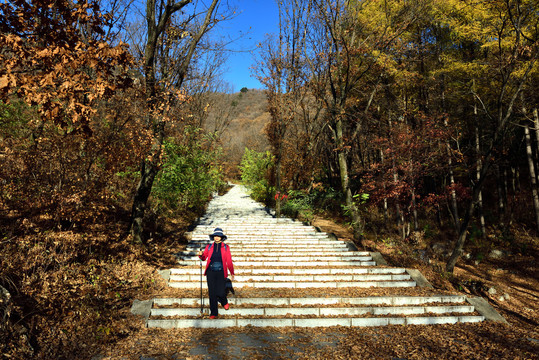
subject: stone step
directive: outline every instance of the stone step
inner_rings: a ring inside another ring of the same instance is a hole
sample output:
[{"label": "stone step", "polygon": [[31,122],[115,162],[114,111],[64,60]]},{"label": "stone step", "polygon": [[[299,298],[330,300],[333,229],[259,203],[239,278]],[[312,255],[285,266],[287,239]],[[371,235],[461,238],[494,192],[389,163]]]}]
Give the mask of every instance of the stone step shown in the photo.
[{"label": "stone step", "polygon": [[[409,274],[402,274],[398,275],[388,274],[343,275],[271,275],[270,275],[236,275],[234,280],[238,283],[259,282],[336,282],[371,281],[381,281],[404,280],[408,280],[411,278]],[[198,282],[200,279],[199,275],[171,275],[169,281],[172,282],[186,282],[191,281]]]},{"label": "stone step", "polygon": [[[342,247],[343,245],[347,246],[346,243],[333,240],[302,240],[294,239],[292,240],[272,240],[268,241],[264,240],[256,240],[242,241],[236,240],[226,241],[226,245],[227,244],[232,247],[237,245],[242,246],[259,246],[278,245],[283,247],[290,246],[299,246],[304,247],[309,246],[324,246],[328,248],[335,247]],[[209,240],[193,240],[188,243],[192,246],[202,246],[211,243]]]},{"label": "stone step", "polygon": [[[301,275],[307,274],[314,275],[326,275],[349,274],[353,275],[360,274],[402,274],[407,271],[403,268],[378,268],[374,267],[356,268],[348,267],[350,268],[322,268],[319,267],[315,268],[238,268],[235,269],[238,275],[244,275],[248,274],[261,275],[272,274],[276,275],[280,274]],[[170,275],[200,275],[200,267],[194,267],[190,268],[176,268],[170,269]]]},{"label": "stone step", "polygon": [[[224,223],[218,227],[222,228],[225,234],[252,235],[264,236],[273,235],[273,232],[278,233],[284,232],[289,234],[293,233],[302,234],[324,234],[324,233],[311,226],[307,226],[299,225],[295,226],[291,224],[269,224],[265,225],[247,224],[244,226],[227,223]],[[200,226],[200,225],[193,229],[192,234],[207,235],[212,233],[216,226]]]},{"label": "stone step", "polygon": [[[355,261],[372,261],[372,256],[357,256],[352,254],[347,256],[340,254],[336,255],[304,256],[303,254],[295,256],[270,256],[272,255],[264,256],[251,256],[240,253],[235,255],[233,259],[234,263],[236,262],[249,262],[260,261],[264,262],[269,261],[275,261],[273,262],[281,261],[285,262],[290,261],[300,262],[327,261],[346,261],[350,262]],[[184,255],[179,257],[183,260],[195,260],[199,261],[199,257],[195,255],[195,256]]]},{"label": "stone step", "polygon": [[[417,282],[410,280],[389,280],[385,281],[305,281],[272,281],[250,282],[244,282],[234,281],[234,289],[246,287],[257,288],[325,288],[331,289],[336,288],[348,288],[393,287],[397,288],[404,287],[415,287]],[[169,281],[168,285],[173,288],[190,289],[195,289],[200,287],[200,276],[197,281],[185,282],[181,282]]]},{"label": "stone step", "polygon": [[[299,257],[320,258],[327,257],[332,259],[336,258],[360,260],[365,261],[366,259],[371,260],[372,256],[361,255],[356,252],[336,251],[310,251],[301,249],[299,250],[287,250],[281,249],[277,250],[273,249],[253,249],[231,248],[231,254],[233,260],[239,259],[245,261],[245,257],[256,254],[259,257],[264,257],[265,260],[271,260],[268,258],[277,258],[278,261],[281,258],[295,258]],[[177,254],[184,260],[192,259],[198,259],[197,252],[202,248],[197,248],[196,250],[188,251],[183,251]]]},{"label": "stone step", "polygon": [[[226,236],[230,239],[240,238],[259,239],[288,238],[298,237],[301,238],[327,238],[331,237],[326,233],[320,232],[310,232],[302,231],[300,232],[287,230],[269,229],[266,230],[262,233],[256,232],[240,231],[242,230],[234,231],[228,231],[224,229],[223,230]],[[199,231],[190,233],[190,238],[195,239],[207,239],[214,230],[209,230],[211,231],[197,232]]]},{"label": "stone step", "polygon": [[261,217],[258,216],[254,218],[245,217],[241,219],[235,218],[217,218],[215,217],[211,219],[211,223],[203,223],[201,222],[195,227],[212,231],[219,223],[224,227],[225,225],[229,227],[236,227],[249,230],[257,230],[256,226],[262,227],[267,226],[298,228],[316,229],[311,225],[305,225],[304,223],[286,218]]},{"label": "stone step", "polygon": [[[352,261],[354,260],[347,261],[343,260],[331,261],[264,261],[238,261],[234,260],[234,266],[239,268],[240,267],[311,267],[324,267],[333,266],[338,267],[355,266],[359,267],[364,266],[375,266],[377,265],[375,261]],[[178,260],[178,264],[184,266],[199,266],[201,260]]]},{"label": "stone step", "polygon": [[[247,235],[243,236],[231,235],[227,234],[227,242],[243,242],[266,243],[270,243],[278,241],[285,242],[296,241],[300,241],[308,245],[311,242],[315,243],[319,242],[324,243],[330,243],[339,242],[339,240],[333,239],[326,235],[321,236],[309,235],[297,235],[289,234],[266,236]],[[191,236],[190,239],[192,241],[209,241],[209,235],[201,235],[199,236]]]},{"label": "stone step", "polygon": [[[269,250],[278,250],[282,249],[291,250],[308,250],[319,251],[323,250],[340,251],[349,251],[348,245],[345,243],[323,244],[301,244],[279,243],[268,242],[267,244],[247,242],[238,243],[231,245],[234,249],[238,249]],[[191,242],[186,245],[186,249],[198,249],[201,247],[211,243],[209,240],[204,242]],[[369,252],[362,252],[365,256],[369,254]]]},{"label": "stone step", "polygon": [[[448,305],[444,306],[416,306],[394,307],[381,306],[379,307],[298,307],[292,308],[258,307],[254,308],[236,307],[232,307],[223,313],[232,316],[257,316],[280,317],[289,315],[296,316],[313,316],[320,317],[343,316],[380,315],[408,315],[431,314],[474,313],[474,307],[470,305]],[[200,315],[200,308],[155,308],[151,310],[150,316],[177,317],[195,317]]]},{"label": "stone step", "polygon": [[[288,253],[306,252],[317,255],[338,253],[344,255],[349,253],[356,255],[366,256],[371,255],[367,252],[353,252],[345,247],[329,247],[324,246],[312,247],[303,246],[305,247],[294,246],[272,245],[247,246],[235,245],[231,247],[232,254],[239,252],[260,252],[277,253],[290,252]],[[180,253],[183,254],[193,253],[194,254],[200,250],[205,248],[206,246],[188,245],[185,250]]]},{"label": "stone step", "polygon": [[[284,306],[315,305],[334,305],[338,304],[361,305],[392,305],[397,306],[426,304],[439,303],[443,304],[450,303],[464,303],[467,297],[460,295],[432,295],[430,296],[382,296],[360,297],[281,297],[277,298],[269,297],[245,298],[231,297],[228,299],[230,304],[235,306],[252,305]],[[153,304],[159,306],[200,306],[200,297],[195,298],[157,298],[153,300]],[[207,298],[205,302],[207,305]]]},{"label": "stone step", "polygon": [[236,223],[224,220],[220,222],[220,225],[197,225],[192,232],[205,233],[211,233],[218,226],[227,232],[236,231],[244,233],[259,234],[263,235],[265,230],[281,230],[286,231],[309,232],[315,233],[319,232],[314,226],[307,226],[300,223],[275,223],[269,222],[263,223],[259,222],[241,223]]},{"label": "stone step", "polygon": [[220,328],[254,326],[257,327],[330,327],[334,326],[357,327],[385,326],[390,325],[421,325],[450,324],[472,322],[480,322],[486,319],[482,316],[470,316],[425,316],[403,317],[368,317],[364,318],[360,317],[334,318],[292,318],[246,319],[236,318],[204,319],[148,319],[146,326],[152,328]]},{"label": "stone step", "polygon": [[[244,186],[233,186],[226,195],[217,196],[208,204],[207,211],[192,232],[186,234],[191,240],[179,256],[178,267],[162,273],[170,287],[187,289],[176,293],[196,295],[201,287],[201,268],[204,264],[195,253],[211,242],[209,236],[217,226],[222,228],[232,251],[236,273],[234,287],[239,295],[257,294],[271,297],[242,298],[234,296],[228,297],[232,308],[228,311],[220,310],[220,319],[209,319],[200,312],[201,298],[172,298],[136,301],[137,313],[145,316],[147,327],[172,328],[221,328],[233,326],[255,326],[272,327],[291,326],[304,327],[405,325],[420,324],[447,324],[484,321],[484,316],[476,316],[476,311],[486,316],[480,305],[460,295],[350,297],[351,294],[379,293],[378,289],[364,290],[360,288],[380,287],[396,289],[383,293],[411,293],[409,288],[422,281],[416,270],[388,267],[380,254],[357,251],[351,242],[337,240],[334,235],[322,232],[316,228],[288,218],[275,218],[260,204],[250,199]],[[314,297],[283,297],[279,295],[294,296],[301,293],[310,294]],[[207,294],[206,280],[202,279],[203,292]],[[207,308],[208,300],[206,294],[203,300]],[[318,297],[326,293],[329,297]]]}]

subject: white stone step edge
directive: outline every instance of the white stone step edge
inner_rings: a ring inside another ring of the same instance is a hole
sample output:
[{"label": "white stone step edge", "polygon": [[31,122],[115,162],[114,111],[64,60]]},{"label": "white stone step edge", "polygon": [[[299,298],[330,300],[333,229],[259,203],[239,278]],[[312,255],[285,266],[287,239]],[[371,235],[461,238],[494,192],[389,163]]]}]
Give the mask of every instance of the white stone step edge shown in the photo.
[{"label": "white stone step edge", "polygon": [[[354,256],[370,256],[370,254],[363,251],[348,251],[345,249],[315,249],[306,247],[304,248],[269,248],[239,247],[235,246],[230,248],[232,256],[240,256],[244,254],[254,253],[258,256],[319,256],[347,256],[345,257]],[[190,256],[196,255],[201,248],[197,247],[190,250],[184,250],[177,255]]]},{"label": "white stone step edge", "polygon": [[263,227],[266,226],[270,227],[275,226],[308,229],[315,230],[315,227],[311,225],[306,225],[302,222],[296,221],[288,221],[284,218],[277,219],[272,217],[260,216],[249,218],[248,215],[240,219],[225,215],[218,218],[211,218],[212,223],[209,225],[210,218],[205,216],[206,223],[200,222],[196,224],[196,228],[209,230],[213,230],[216,224],[222,224],[223,228],[227,225],[230,229],[234,227],[241,228],[246,228],[252,231],[259,229],[253,226],[253,224]]},{"label": "white stone step edge", "polygon": [[[271,248],[239,247],[235,246],[230,248],[232,256],[239,256],[243,254],[250,254],[274,256],[297,256],[295,255],[308,256],[322,255],[333,256],[371,256],[365,254],[362,252],[354,252],[344,248],[333,248],[329,249],[321,248],[316,249],[310,248],[301,248],[277,247]],[[203,247],[192,247],[187,250],[184,250],[176,255],[193,256],[197,254],[199,250],[204,249]]]},{"label": "white stone step edge", "polygon": [[[302,237],[297,236],[293,237],[288,236],[286,237],[267,237],[263,238],[257,237],[227,238],[226,243],[230,244],[249,245],[267,245],[294,244],[297,246],[307,246],[344,244],[346,245],[349,241],[345,240],[341,240],[329,237],[312,237],[308,236]],[[190,244],[210,243],[212,241],[207,237],[203,238],[189,239]]]},{"label": "white stone step edge", "polygon": [[[236,262],[251,262],[258,261],[267,262],[265,261],[282,262],[292,261],[299,262],[338,261],[359,262],[372,261],[372,257],[368,256],[353,256],[355,255],[347,256],[340,255],[312,256],[303,256],[301,253],[296,256],[247,256],[240,254],[236,254],[233,261]],[[191,260],[200,261],[199,256],[178,256],[182,260],[187,261]]]},{"label": "white stone step edge", "polygon": [[[240,247],[255,247],[257,248],[264,247],[274,248],[279,247],[318,248],[349,248],[348,242],[328,239],[321,239],[313,240],[308,240],[279,240],[259,241],[255,240],[237,241],[226,242],[229,246]],[[204,240],[192,240],[185,246],[190,247],[198,247],[207,245],[212,242],[208,239]]]},{"label": "white stone step edge", "polygon": [[[316,245],[298,245],[268,244],[236,244],[230,249],[233,251],[273,251],[277,252],[288,251],[321,251],[344,252],[350,251],[346,244],[333,244],[328,246],[324,244]],[[195,252],[204,246],[210,243],[208,242],[204,244],[190,243],[186,245],[186,250],[182,252]],[[366,255],[370,252],[359,251],[354,252]]]},{"label": "white stone step edge", "polygon": [[[330,305],[341,304],[364,305],[393,305],[397,306],[408,305],[417,305],[429,303],[462,303],[466,301],[466,297],[461,295],[433,295],[429,296],[380,296],[358,297],[283,297],[277,298],[269,297],[247,298],[240,298],[232,296],[228,298],[229,303],[236,306],[245,305],[265,305],[282,306],[305,305]],[[200,298],[196,298],[157,298],[153,299],[153,304],[160,306],[170,306],[174,305],[185,306],[200,306]]]},{"label": "white stone step edge", "polygon": [[274,228],[286,229],[285,228],[301,231],[321,232],[321,229],[315,226],[297,221],[276,221],[275,218],[261,216],[256,218],[248,219],[247,215],[245,221],[240,221],[225,217],[228,215],[224,215],[217,218],[210,219],[206,218],[190,227],[190,231],[213,231],[217,226],[225,230],[232,230],[236,229],[245,230],[253,232]]},{"label": "white stone step edge", "polygon": [[[235,239],[226,240],[226,243],[230,245],[244,245],[242,246],[251,245],[284,245],[307,246],[322,245],[331,246],[344,244],[347,245],[345,241],[326,238],[301,238],[297,237],[293,238],[289,237],[275,238],[249,238],[247,237],[242,239],[235,238]],[[207,238],[205,239],[190,239],[188,244],[209,244],[211,240]]]},{"label": "white stone step edge", "polygon": [[[402,274],[398,275],[388,274],[374,274],[352,275],[311,275],[306,274],[302,275],[235,275],[235,283],[240,284],[242,283],[268,281],[275,282],[297,282],[304,281],[308,282],[345,281],[381,281],[408,280],[411,278],[409,274]],[[171,275],[169,282],[200,282],[200,275]]]},{"label": "white stone step edge", "polygon": [[[265,236],[298,234],[303,235],[307,234],[315,236],[328,236],[328,232],[319,231],[319,229],[314,227],[298,226],[291,224],[279,224],[271,225],[251,224],[243,226],[228,224],[224,224],[216,226],[222,229],[226,236],[231,235],[239,236],[243,235],[258,236]],[[204,227],[198,226],[187,232],[193,236],[209,236],[216,229],[215,225]]]},{"label": "white stone step edge", "polygon": [[[289,315],[298,316],[314,316],[318,317],[343,316],[347,315],[351,316],[372,315],[409,315],[432,314],[473,313],[475,308],[470,305],[447,305],[443,306],[417,306],[395,307],[382,306],[378,307],[292,307],[286,308],[272,307],[256,308],[232,307],[227,311],[222,310],[225,315],[254,316],[285,316]],[[200,308],[153,308],[150,313],[150,317],[154,316],[175,317],[195,317],[200,315]]]},{"label": "white stone step edge", "polygon": [[[243,242],[247,241],[252,242],[257,242],[261,243],[266,242],[282,242],[301,241],[305,243],[328,242],[326,243],[337,242],[345,242],[345,240],[340,240],[336,238],[326,235],[317,235],[304,234],[300,235],[296,234],[270,235],[261,236],[253,235],[248,235],[244,234],[240,235],[231,235],[227,234],[227,238],[226,241],[230,243],[237,242]],[[186,236],[191,241],[210,241],[208,234],[203,236],[196,236],[198,237]]]},{"label": "white stone step edge", "polygon": [[[303,267],[308,267],[349,266],[375,266],[378,264],[374,261],[302,261],[259,261],[255,262],[247,261],[234,261],[234,266],[237,267],[294,267],[298,266]],[[179,260],[177,265],[188,266],[199,266],[201,260]]]},{"label": "white stone step edge", "polygon": [[[366,268],[316,268],[269,268],[265,269],[249,268],[236,268],[236,275],[255,274],[266,274],[295,275],[293,274],[301,275],[305,274],[318,275],[361,274],[400,274],[406,272],[406,268],[378,268],[374,267]],[[200,267],[193,267],[191,268],[174,268],[169,270],[171,275],[200,275]]]},{"label": "white stone step edge", "polygon": [[380,318],[310,318],[295,319],[293,318],[275,319],[174,319],[160,320],[148,319],[146,326],[153,328],[214,328],[241,327],[249,326],[260,327],[313,327],[317,328],[322,327],[342,326],[349,327],[384,326],[391,325],[423,325],[446,324],[454,324],[460,322],[480,322],[486,319],[482,316],[444,316],[440,317],[404,317],[392,318],[388,317]]},{"label": "white stone step edge", "polygon": [[[256,232],[251,233],[246,231],[230,232],[223,230],[223,231],[229,240],[244,239],[275,239],[279,238],[288,239],[292,238],[311,239],[332,239],[327,233],[305,232],[281,231],[273,229],[274,230],[268,230],[267,233],[263,234]],[[202,233],[189,233],[191,240],[204,240],[209,239],[209,234],[213,233],[213,230],[206,232]]]},{"label": "white stone step edge", "polygon": [[[352,287],[357,288],[386,287],[393,287],[397,288],[406,287],[414,287],[418,285],[415,281],[407,280],[390,280],[385,281],[353,281],[331,282],[269,282],[234,282],[234,289],[243,288],[270,288],[274,289],[283,288],[295,288],[299,289],[312,288],[328,289],[341,288],[348,288]],[[199,282],[169,282],[168,285],[173,288],[188,289],[198,289],[200,286]]]}]

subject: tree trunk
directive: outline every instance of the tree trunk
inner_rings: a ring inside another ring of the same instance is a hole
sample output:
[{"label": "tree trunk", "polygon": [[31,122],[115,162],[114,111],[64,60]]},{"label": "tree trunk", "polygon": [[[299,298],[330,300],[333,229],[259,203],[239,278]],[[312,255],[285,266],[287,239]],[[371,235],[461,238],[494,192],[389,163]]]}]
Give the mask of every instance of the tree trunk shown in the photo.
[{"label": "tree trunk", "polygon": [[[534,124],[535,131],[536,137],[536,143],[537,149],[536,155],[539,156],[539,116],[537,108],[534,108],[533,112]],[[536,183],[539,184],[539,171],[537,172],[536,173],[537,179]]]},{"label": "tree trunk", "polygon": [[415,195],[415,190],[414,188],[415,184],[413,184],[412,189],[412,199],[411,201],[413,217],[414,229],[414,231],[417,231],[419,227],[418,222],[418,217],[416,200]]},{"label": "tree trunk", "polygon": [[[450,184],[451,188],[451,209],[452,209],[451,213],[453,217],[453,222],[456,230],[458,233],[460,226],[460,219],[459,215],[457,198],[455,189],[454,188],[455,183],[453,169],[452,158],[451,145],[447,141],[446,146],[448,157],[449,179]],[[447,120],[444,120],[445,125],[447,126]]]},{"label": "tree trunk", "polygon": [[[480,221],[481,231],[483,235],[486,233],[486,228],[484,215],[483,206],[482,191],[479,192],[477,210]],[[481,157],[480,144],[479,129],[476,125],[476,149],[477,159],[476,176],[476,180],[479,180],[480,176],[481,166]],[[477,109],[474,107],[474,113],[476,114]]]},{"label": "tree trunk", "polygon": [[496,180],[498,196],[498,205],[499,219],[503,227],[506,219],[506,211],[504,199],[503,183],[501,182],[503,181],[499,165],[498,164],[495,168]]},{"label": "tree trunk", "polygon": [[524,127],[525,133],[526,147],[526,151],[530,176],[532,195],[533,202],[535,211],[536,223],[536,227],[539,233],[539,197],[537,188],[536,173],[533,156],[532,149],[530,131],[529,126],[527,123]]},{"label": "tree trunk", "polygon": [[[384,214],[384,220],[387,221],[389,217],[388,210],[388,203],[387,198],[388,197],[384,196],[383,204]],[[385,162],[384,161],[384,154],[382,149],[380,149],[380,155],[381,163]],[[383,186],[384,188],[384,195],[386,192],[386,188],[385,181]]]},{"label": "tree trunk", "polygon": [[[483,162],[479,179],[472,187],[472,198],[468,205],[462,220],[460,223],[460,227],[458,233],[458,237],[453,251],[446,265],[446,271],[452,273],[458,259],[462,253],[465,242],[467,238],[467,232],[468,228],[474,208],[478,198],[485,178],[487,173],[490,166],[490,162],[486,156],[486,160]],[[490,155],[491,150],[486,154]]]},{"label": "tree trunk", "polygon": [[[276,217],[281,217],[281,193],[280,195],[281,187],[281,165],[282,161],[281,157],[282,151],[282,144],[280,143],[277,156],[276,158],[275,175],[276,185],[275,183],[276,191]],[[282,139],[279,141],[282,142]]]},{"label": "tree trunk", "polygon": [[[403,215],[402,215],[398,198],[397,197],[395,205],[397,221],[397,225],[399,228],[402,224],[403,223],[402,218]],[[396,184],[398,180],[398,175],[396,171],[394,169],[393,175],[393,179]]]},{"label": "tree trunk", "polygon": [[354,232],[354,238],[357,240],[361,240],[363,233],[363,226],[361,217],[353,198],[350,186],[349,175],[345,148],[344,150],[343,131],[343,124],[342,119],[340,119],[341,114],[336,114],[337,118],[335,125],[335,136],[337,147],[337,152],[341,185],[347,209],[352,220],[352,225]]},{"label": "tree trunk", "polygon": [[132,215],[131,234],[135,243],[142,243],[143,241],[142,237],[143,229],[143,219],[147,202],[152,190],[153,183],[158,172],[158,165],[153,160],[146,160],[143,161],[141,169],[141,178],[138,184],[132,207]]}]

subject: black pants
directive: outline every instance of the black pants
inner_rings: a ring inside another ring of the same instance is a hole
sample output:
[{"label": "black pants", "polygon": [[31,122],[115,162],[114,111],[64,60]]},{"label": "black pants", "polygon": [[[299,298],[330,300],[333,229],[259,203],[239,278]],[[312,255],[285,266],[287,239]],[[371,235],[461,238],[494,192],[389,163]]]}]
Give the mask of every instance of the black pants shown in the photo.
[{"label": "black pants", "polygon": [[207,274],[207,283],[209,292],[210,308],[210,315],[218,316],[218,302],[220,302],[222,306],[227,305],[228,301],[226,297],[225,286],[224,270],[218,271],[212,271],[208,269]]}]

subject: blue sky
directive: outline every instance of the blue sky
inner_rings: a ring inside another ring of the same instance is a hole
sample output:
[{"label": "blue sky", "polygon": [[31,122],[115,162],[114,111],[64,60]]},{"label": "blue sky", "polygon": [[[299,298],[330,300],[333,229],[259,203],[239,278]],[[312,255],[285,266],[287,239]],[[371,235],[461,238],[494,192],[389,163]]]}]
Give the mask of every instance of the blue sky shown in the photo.
[{"label": "blue sky", "polygon": [[265,33],[278,33],[278,10],[275,0],[234,0],[229,3],[237,8],[237,16],[232,20],[221,23],[223,35],[227,34],[232,38],[238,37],[241,34],[249,33],[242,40],[230,45],[230,48],[240,52],[231,52],[226,66],[227,69],[223,79],[234,87],[234,91],[239,91],[242,87],[246,87],[250,89],[259,89],[264,87],[252,76],[249,67],[253,64],[253,54],[248,50],[255,50],[257,44],[264,40]]}]

